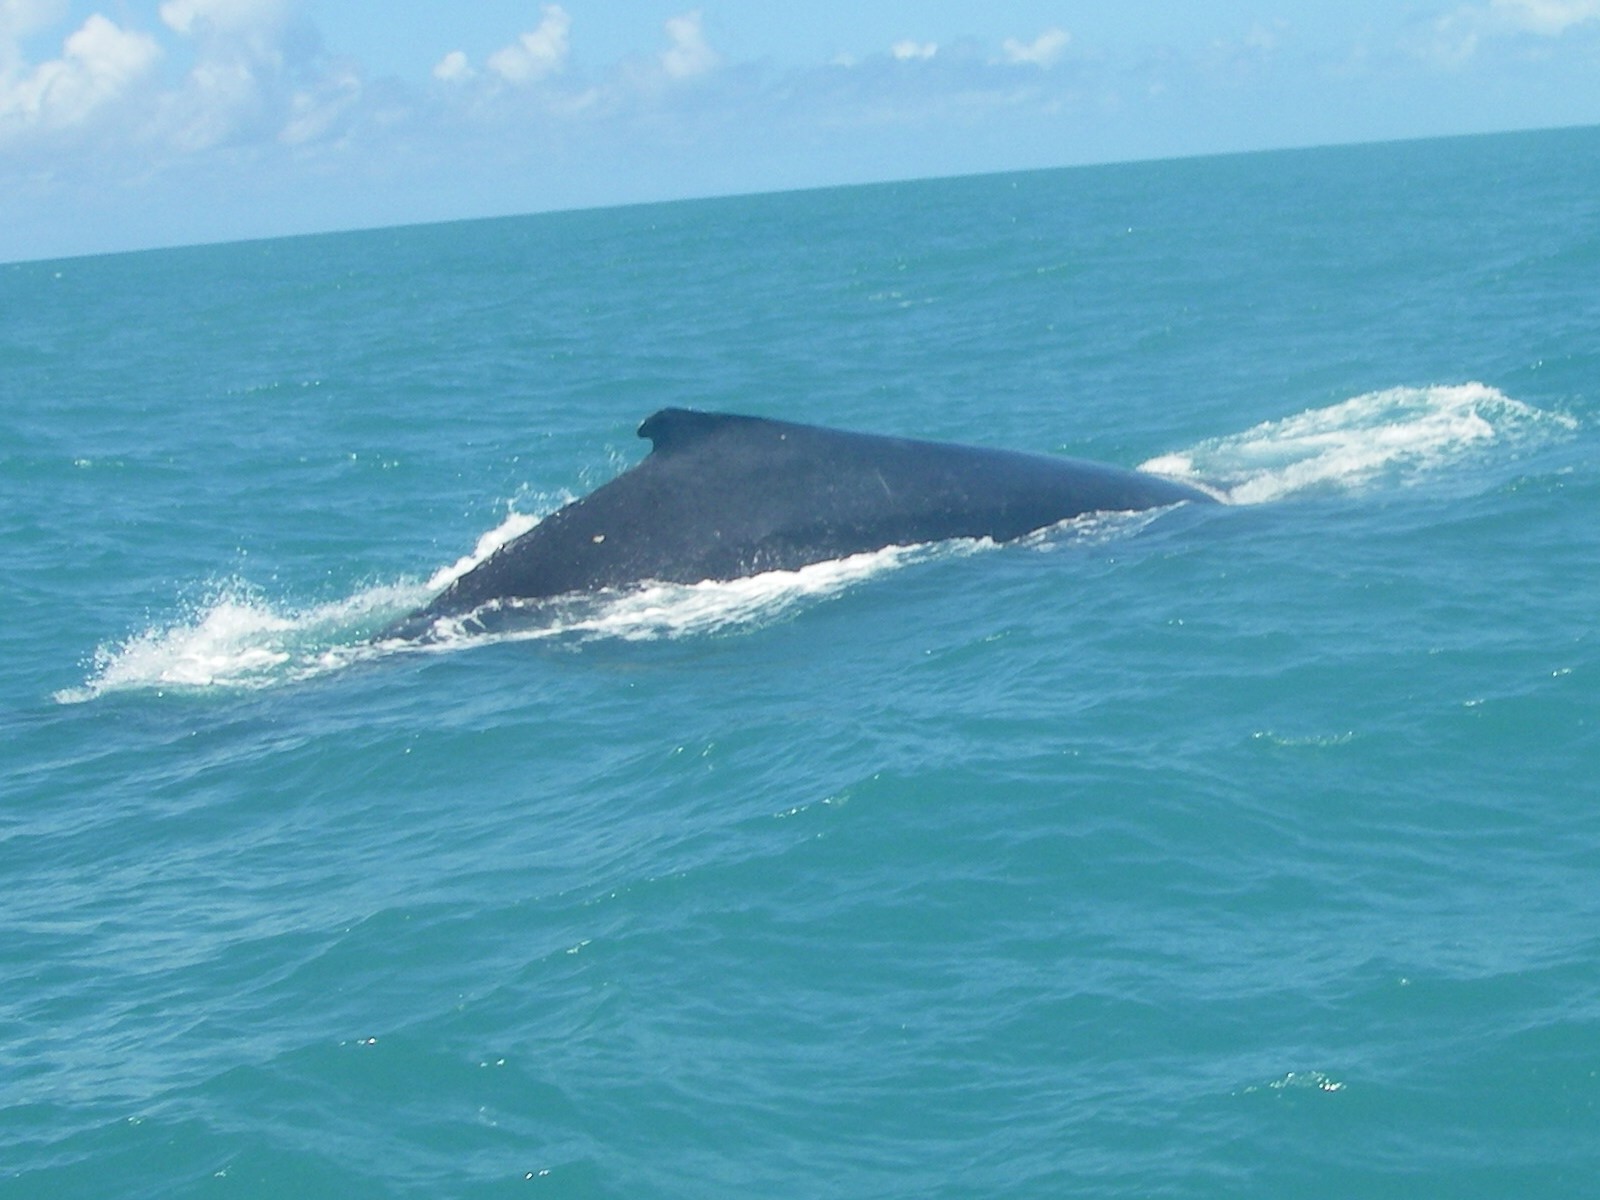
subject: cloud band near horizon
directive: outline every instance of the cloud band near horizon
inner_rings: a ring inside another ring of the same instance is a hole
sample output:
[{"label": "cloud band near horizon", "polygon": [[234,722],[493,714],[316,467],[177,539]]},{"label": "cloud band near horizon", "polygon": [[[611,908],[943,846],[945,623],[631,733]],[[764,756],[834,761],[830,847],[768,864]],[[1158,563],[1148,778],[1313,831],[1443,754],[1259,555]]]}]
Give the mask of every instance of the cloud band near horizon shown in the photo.
[{"label": "cloud band near horizon", "polygon": [[[95,12],[65,30],[63,0],[0,0],[0,185],[9,182],[16,228],[47,229],[39,214],[16,211],[94,186],[136,200],[163,194],[161,181],[234,178],[248,185],[313,175],[426,194],[438,174],[480,172],[486,186],[477,209],[498,211],[840,181],[962,171],[1405,134],[1406,96],[1461,96],[1468,123],[1497,124],[1470,106],[1486,80],[1530,80],[1530,95],[1557,92],[1560,70],[1600,64],[1600,0],[1484,0],[1400,23],[1382,37],[1358,30],[1349,45],[1311,41],[1287,17],[1192,46],[1095,44],[1059,25],[1019,29],[990,43],[971,37],[940,42],[913,31],[886,46],[817,63],[781,66],[721,49],[702,9],[683,11],[654,26],[655,50],[599,64],[584,59],[582,5],[543,4],[529,29],[507,30],[499,48],[477,59],[445,41],[424,79],[377,78],[341,47],[329,47],[295,0],[164,0],[145,25]],[[421,220],[475,207],[464,186],[414,207]],[[1594,86],[1568,100],[1569,124],[1600,119]],[[1512,97],[1499,128],[1542,122],[1533,104]],[[1429,118],[1424,98],[1414,133],[1447,132],[1448,112]],[[1348,136],[1327,115],[1329,102],[1349,105]],[[303,220],[360,223],[355,209]],[[374,224],[405,214],[393,203],[373,209]],[[0,254],[20,252],[0,234]]]}]

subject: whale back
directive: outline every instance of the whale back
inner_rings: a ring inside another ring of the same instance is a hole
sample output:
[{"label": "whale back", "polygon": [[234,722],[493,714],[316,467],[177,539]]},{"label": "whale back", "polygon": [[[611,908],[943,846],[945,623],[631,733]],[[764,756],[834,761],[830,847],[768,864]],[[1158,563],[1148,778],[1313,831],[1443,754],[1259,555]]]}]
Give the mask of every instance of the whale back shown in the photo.
[{"label": "whale back", "polygon": [[852,432],[750,416],[668,408],[649,416],[637,430],[653,447],[641,462],[591,493],[552,514],[457,580],[410,622],[464,613],[495,600],[528,600],[655,580],[684,583],[742,577],[883,548],[966,537],[1007,541],[1086,512],[1140,509],[1211,498],[1175,481],[1107,465],[1053,456]]}]

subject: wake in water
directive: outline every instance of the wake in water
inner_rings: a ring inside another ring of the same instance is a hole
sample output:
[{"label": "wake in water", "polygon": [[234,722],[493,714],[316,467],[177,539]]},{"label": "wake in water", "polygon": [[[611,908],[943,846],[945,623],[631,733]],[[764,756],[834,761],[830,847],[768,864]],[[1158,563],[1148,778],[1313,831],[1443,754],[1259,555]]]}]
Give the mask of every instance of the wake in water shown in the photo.
[{"label": "wake in water", "polygon": [[1521,448],[1576,429],[1573,418],[1541,411],[1480,382],[1451,386],[1396,388],[1361,395],[1339,404],[1258,425],[1241,433],[1204,441],[1189,449],[1161,456],[1140,464],[1142,470],[1200,483],[1229,503],[1260,504],[1300,494],[1361,491],[1376,486],[1404,486],[1439,472],[1495,446]]},{"label": "wake in water", "polygon": [[[516,512],[480,538],[473,552],[421,582],[368,587],[341,601],[304,608],[278,606],[244,583],[227,584],[187,616],[98,650],[85,685],[56,694],[64,704],[124,690],[251,689],[304,680],[391,653],[439,653],[490,640],[567,639],[651,640],[742,631],[768,624],[882,573],[939,555],[971,553],[995,544],[982,539],[887,549],[752,577],[690,584],[654,584],[525,606],[504,605],[495,613],[444,623],[429,643],[372,643],[374,631],[421,604],[539,522],[537,516]],[[1139,469],[1196,483],[1231,504],[1260,504],[1293,496],[1412,484],[1496,447],[1525,449],[1575,430],[1572,418],[1539,410],[1478,382],[1452,386],[1389,389],[1261,425],[1149,460]],[[1024,539],[1024,544],[1095,543],[1128,536],[1159,516],[1154,511],[1123,514],[1088,514]]]},{"label": "wake in water", "polygon": [[[113,691],[195,691],[213,688],[248,690],[305,680],[395,653],[439,653],[488,642],[531,640],[657,640],[749,629],[781,619],[799,607],[836,595],[874,575],[941,554],[968,553],[993,544],[979,541],[900,547],[744,578],[688,584],[663,583],[522,605],[511,603],[441,623],[428,641],[371,641],[374,631],[425,602],[454,576],[475,565],[506,540],[486,536],[480,550],[422,584],[382,585],[362,590],[346,600],[300,609],[278,607],[243,583],[227,584],[189,616],[96,651],[92,674],[82,687],[60,691],[54,698],[61,703],[83,702]],[[531,527],[532,519],[518,514],[514,524]]]},{"label": "wake in water", "polygon": [[970,553],[995,543],[965,539],[948,543],[891,547],[787,570],[778,570],[727,580],[708,580],[690,584],[653,582],[632,587],[537,601],[508,600],[492,603],[458,618],[440,618],[427,641],[397,640],[382,645],[392,651],[453,649],[469,641],[498,640],[604,639],[638,641],[717,634],[748,629],[779,620],[800,607],[831,597],[875,575],[936,556]]},{"label": "wake in water", "polygon": [[393,610],[429,594],[422,587],[398,585],[366,589],[344,600],[303,608],[279,607],[244,582],[234,581],[222,586],[188,615],[170,624],[154,626],[118,644],[99,647],[94,656],[92,673],[83,686],[58,692],[54,699],[65,704],[86,701],[106,693],[131,690],[197,690],[217,687],[246,689],[299,680],[336,669],[372,655],[354,640]]},{"label": "wake in water", "polygon": [[376,655],[364,639],[397,613],[420,604],[537,523],[538,516],[512,511],[500,525],[481,536],[472,553],[437,571],[425,583],[396,583],[365,588],[345,599],[304,608],[277,606],[245,581],[233,580],[219,586],[187,615],[168,625],[153,626],[119,644],[101,646],[95,653],[92,672],[82,687],[57,692],[58,703],[82,702],[108,692],[131,690],[195,690],[216,687],[250,689],[306,679]]}]

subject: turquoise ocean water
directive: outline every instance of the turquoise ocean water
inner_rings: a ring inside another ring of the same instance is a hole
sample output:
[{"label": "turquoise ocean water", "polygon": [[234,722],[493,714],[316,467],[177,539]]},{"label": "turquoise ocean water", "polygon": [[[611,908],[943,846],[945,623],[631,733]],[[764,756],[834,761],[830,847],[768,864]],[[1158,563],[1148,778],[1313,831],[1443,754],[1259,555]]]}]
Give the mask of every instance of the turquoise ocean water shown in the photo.
[{"label": "turquoise ocean water", "polygon": [[[0,1197],[1561,1197],[1600,1196],[1600,135],[1597,129],[958,179],[0,266]],[[915,547],[739,582],[601,596],[552,627],[402,650],[364,639],[497,544],[642,456],[638,421],[675,404],[1106,460],[1202,479],[1231,504],[1074,522],[1023,545]]]}]

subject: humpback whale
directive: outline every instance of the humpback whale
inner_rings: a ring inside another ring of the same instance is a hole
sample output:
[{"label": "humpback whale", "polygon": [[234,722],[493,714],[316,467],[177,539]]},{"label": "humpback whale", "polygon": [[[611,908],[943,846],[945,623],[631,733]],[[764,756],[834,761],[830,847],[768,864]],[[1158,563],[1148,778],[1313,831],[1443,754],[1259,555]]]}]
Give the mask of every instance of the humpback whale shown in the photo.
[{"label": "humpback whale", "polygon": [[686,583],[737,578],[900,545],[985,537],[1004,543],[1087,512],[1139,510],[1182,503],[1212,503],[1214,497],[1181,482],[1133,470],[1062,457],[861,433],[748,416],[668,408],[649,416],[637,431],[653,445],[645,459],[583,498],[566,505],[456,579],[432,601],[389,627],[380,638],[426,638],[440,619],[465,617],[504,605],[651,581]]}]

